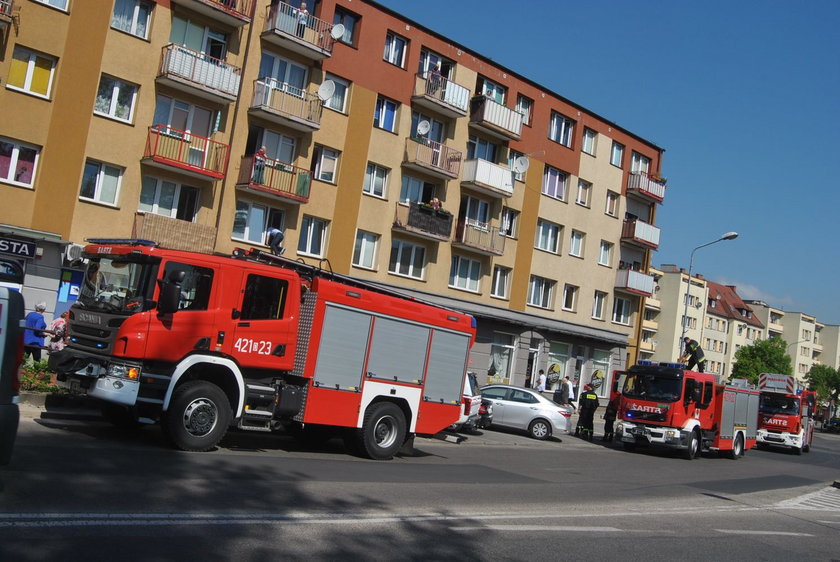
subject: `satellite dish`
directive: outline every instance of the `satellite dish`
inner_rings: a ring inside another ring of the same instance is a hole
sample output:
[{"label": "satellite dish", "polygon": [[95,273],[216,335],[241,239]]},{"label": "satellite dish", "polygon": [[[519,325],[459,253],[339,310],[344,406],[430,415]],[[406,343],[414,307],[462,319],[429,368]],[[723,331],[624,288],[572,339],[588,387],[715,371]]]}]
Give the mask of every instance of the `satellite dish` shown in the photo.
[{"label": "satellite dish", "polygon": [[427,134],[431,129],[431,124],[427,120],[423,120],[418,123],[417,128],[417,133],[419,136],[423,136]]},{"label": "satellite dish", "polygon": [[329,100],[334,94],[336,89],[335,82],[331,80],[325,80],[319,87],[317,91],[317,95],[322,102]]},{"label": "satellite dish", "polygon": [[528,170],[529,164],[529,159],[525,156],[518,156],[514,161],[512,167],[513,171],[519,174],[523,173]]},{"label": "satellite dish", "polygon": [[331,37],[335,40],[338,40],[342,38],[345,32],[345,26],[340,23],[335,25],[334,25],[330,33]]}]

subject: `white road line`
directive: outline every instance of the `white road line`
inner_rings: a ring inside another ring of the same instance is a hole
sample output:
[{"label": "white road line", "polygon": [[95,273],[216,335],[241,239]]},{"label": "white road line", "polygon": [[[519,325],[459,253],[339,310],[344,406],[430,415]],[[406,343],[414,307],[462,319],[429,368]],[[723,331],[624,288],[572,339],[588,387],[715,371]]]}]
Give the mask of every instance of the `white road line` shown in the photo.
[{"label": "white road line", "polygon": [[569,532],[610,532],[614,533],[621,532],[626,532],[625,530],[613,527],[588,527],[566,526],[528,525],[488,525],[486,526],[470,526],[450,527],[450,530],[457,531],[481,531],[485,530],[504,531],[535,531],[542,532],[546,531]]},{"label": "white road line", "polygon": [[717,532],[725,534],[748,535],[761,535],[784,536],[792,536],[813,537],[814,535],[806,533],[802,533],[779,531],[769,531],[747,530],[713,529]]}]

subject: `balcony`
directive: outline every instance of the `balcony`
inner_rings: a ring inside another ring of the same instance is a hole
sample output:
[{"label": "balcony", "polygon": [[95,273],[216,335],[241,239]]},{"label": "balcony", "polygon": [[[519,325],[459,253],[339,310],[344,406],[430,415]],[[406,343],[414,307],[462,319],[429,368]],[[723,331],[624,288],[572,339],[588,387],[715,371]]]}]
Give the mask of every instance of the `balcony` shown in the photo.
[{"label": "balcony", "polygon": [[645,300],[645,308],[654,310],[659,311],[661,310],[661,301],[656,290],[656,288],[654,285],[654,293],[648,296]]},{"label": "balcony", "polygon": [[622,241],[637,246],[648,249],[657,249],[659,245],[660,235],[660,229],[652,225],[638,219],[629,219],[624,221],[621,237]]},{"label": "balcony", "polygon": [[471,101],[470,125],[481,130],[487,134],[504,141],[515,140],[520,140],[523,115],[482,95],[473,97]]},{"label": "balcony", "polygon": [[266,41],[282,48],[292,51],[313,61],[320,61],[330,57],[335,40],[331,35],[333,24],[319,19],[309,14],[303,14],[297,9],[283,2],[279,2],[267,8],[266,26],[262,36]]},{"label": "balcony", "polygon": [[136,213],[133,227],[132,238],[149,240],[153,240],[165,248],[206,253],[212,253],[215,249],[215,243],[217,231],[215,227],[195,223],[147,212],[145,213]]},{"label": "balcony", "polygon": [[648,174],[641,172],[632,172],[628,179],[628,193],[636,195],[644,199],[654,201],[660,203],[664,200],[666,185],[664,181],[654,179]]},{"label": "balcony", "polygon": [[449,240],[451,236],[453,220],[453,215],[447,211],[436,210],[429,206],[415,202],[410,202],[408,206],[401,203],[396,203],[395,218],[392,228],[427,239],[444,242]]},{"label": "balcony", "polygon": [[621,269],[617,271],[615,289],[621,291],[647,297],[652,296],[655,286],[655,281],[653,275],[644,273],[630,269]]},{"label": "balcony", "polygon": [[249,112],[273,122],[305,133],[312,132],[320,129],[320,125],[322,113],[322,102],[317,96],[309,94],[300,89],[285,83],[280,83],[272,79],[264,78],[255,81],[253,101]]},{"label": "balcony", "polygon": [[511,170],[503,166],[497,165],[482,159],[465,160],[461,181],[462,185],[496,198],[512,197],[514,184]]},{"label": "balcony", "polygon": [[258,158],[252,154],[242,159],[237,186],[240,189],[253,192],[260,195],[267,195],[275,197],[289,203],[308,203],[311,184],[311,171],[283,162],[268,158]]},{"label": "balcony", "polygon": [[237,99],[240,85],[241,71],[238,67],[230,65],[223,61],[178,45],[170,44],[163,48],[160,67],[157,82],[217,103],[230,103]]},{"label": "balcony", "polygon": [[144,153],[143,161],[150,165],[167,169],[175,168],[194,178],[219,180],[225,177],[228,163],[229,145],[162,125],[150,126]]},{"label": "balcony", "polygon": [[417,73],[415,80],[415,92],[411,101],[417,105],[451,118],[465,117],[468,113],[471,93],[470,89],[449,80],[440,74],[432,72]]},{"label": "balcony", "polygon": [[12,13],[14,5],[14,0],[0,0],[0,30],[4,24],[6,25],[10,23],[12,19]]},{"label": "balcony", "polygon": [[239,28],[251,22],[253,17],[254,12],[255,0],[172,0],[173,4],[182,6],[200,14],[213,21],[230,27]]},{"label": "balcony", "polygon": [[503,235],[498,227],[491,227],[486,223],[477,222],[470,219],[460,219],[457,224],[455,238],[452,245],[485,255],[494,256],[503,256],[506,237]]},{"label": "balcony", "polygon": [[455,179],[459,176],[463,153],[457,150],[448,147],[441,143],[424,139],[417,139],[407,138],[403,166],[446,180]]},{"label": "balcony", "polygon": [[644,340],[639,342],[639,352],[654,353],[656,349],[656,343],[652,340]]}]

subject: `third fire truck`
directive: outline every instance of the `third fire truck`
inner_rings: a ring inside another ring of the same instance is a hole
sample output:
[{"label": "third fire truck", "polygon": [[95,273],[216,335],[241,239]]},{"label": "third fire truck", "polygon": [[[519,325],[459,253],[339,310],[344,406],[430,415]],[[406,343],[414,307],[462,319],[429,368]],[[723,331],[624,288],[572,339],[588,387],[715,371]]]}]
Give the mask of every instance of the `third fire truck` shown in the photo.
[{"label": "third fire truck", "polygon": [[817,397],[813,391],[805,390],[792,375],[760,373],[758,388],[760,392],[759,418],[757,436],[757,444],[761,446],[783,447],[791,450],[797,454],[810,451],[814,427],[813,415]]},{"label": "third fire truck", "polygon": [[759,394],[741,379],[722,385],[717,375],[686,370],[684,364],[641,361],[626,371],[622,391],[616,434],[626,450],[633,450],[638,446],[662,447],[681,451],[685,458],[694,459],[703,451],[719,451],[736,460],[755,445]]}]

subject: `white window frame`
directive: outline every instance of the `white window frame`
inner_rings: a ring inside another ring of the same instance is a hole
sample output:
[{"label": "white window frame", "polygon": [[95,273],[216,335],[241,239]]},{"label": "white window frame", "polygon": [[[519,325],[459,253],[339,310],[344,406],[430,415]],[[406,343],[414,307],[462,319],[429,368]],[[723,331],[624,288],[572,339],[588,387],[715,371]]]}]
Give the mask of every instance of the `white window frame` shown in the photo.
[{"label": "white window frame", "polygon": [[340,6],[336,6],[333,24],[343,24],[345,30],[343,36],[337,40],[352,46],[355,44],[356,33],[358,25],[361,19],[359,15],[349,11]]},{"label": "white window frame", "polygon": [[620,197],[618,193],[608,190],[606,195],[605,214],[609,216],[616,217],[618,216],[618,212]]},{"label": "white window frame", "polygon": [[650,169],[651,159],[643,155],[636,152],[637,151],[631,151],[631,173],[641,173],[648,174]]},{"label": "white window frame", "polygon": [[565,283],[563,293],[562,310],[574,312],[576,309],[577,301],[577,297],[579,288],[573,285]]},{"label": "white window frame", "polygon": [[594,156],[596,155],[597,141],[598,133],[592,129],[584,127],[581,151],[585,153]]},{"label": "white window frame", "polygon": [[524,154],[515,150],[511,149],[508,155],[508,166],[512,173],[515,180],[523,182],[525,181],[526,171],[520,172],[514,172],[514,164],[517,158],[525,156]]},{"label": "white window frame", "polygon": [[505,206],[502,211],[500,222],[500,234],[503,236],[514,239],[517,237],[518,231],[518,226],[520,211]]},{"label": "white window frame", "polygon": [[549,130],[549,139],[562,145],[571,148],[573,139],[575,122],[571,119],[557,112],[552,112]]},{"label": "white window frame", "polygon": [[[95,103],[94,108],[94,114],[123,122],[130,123],[133,121],[135,105],[139,88],[138,86],[102,73],[96,97],[96,101],[100,99],[100,91],[108,84],[103,84],[106,80],[111,82],[110,87],[110,96],[108,111],[98,111]],[[122,117],[117,114],[119,106],[119,99],[124,90],[130,90],[131,96],[131,100],[128,109],[128,117]]]},{"label": "white window frame", "polygon": [[584,243],[585,239],[585,235],[582,231],[572,230],[570,237],[570,245],[569,254],[576,257],[583,257]]},{"label": "white window frame", "polygon": [[407,204],[411,202],[424,203],[428,203],[431,199],[435,197],[436,186],[432,183],[413,176],[404,174],[402,178],[400,196],[400,203]]},{"label": "white window frame", "polygon": [[300,255],[314,257],[323,257],[326,246],[328,230],[328,221],[313,216],[305,215],[301,222],[297,252]]},{"label": "white window frame", "polygon": [[555,254],[559,253],[559,246],[561,226],[555,223],[542,219],[538,219],[535,243],[535,248]]},{"label": "white window frame", "polygon": [[337,179],[340,154],[337,150],[322,146],[316,147],[317,158],[315,168],[315,178],[320,181],[333,184],[337,184]]},{"label": "white window frame", "polygon": [[487,231],[489,229],[490,213],[491,205],[489,201],[469,195],[462,195],[461,205],[465,224],[472,227]]},{"label": "white window frame", "polygon": [[454,254],[452,256],[449,280],[449,287],[475,293],[479,293],[479,286],[481,274],[481,261]]},{"label": "white window frame", "polygon": [[[419,280],[423,280],[425,271],[425,256],[426,248],[421,245],[412,243],[397,239],[393,239],[389,260],[388,273],[395,275]],[[405,271],[400,271],[407,259]],[[419,259],[421,263],[419,267],[414,264]]]},{"label": "white window frame", "polygon": [[[94,202],[105,205],[116,207],[118,203],[121,183],[125,169],[123,168],[92,159],[88,159],[85,163],[79,195],[80,200]],[[94,180],[94,193],[90,197],[82,195],[82,186],[84,186],[88,166],[95,166],[97,169]],[[103,197],[103,188],[106,178],[115,177],[116,183],[113,194],[113,200],[108,200]],[[115,173],[108,174],[108,170]]]},{"label": "white window frame", "polygon": [[[560,201],[566,201],[568,189],[569,174],[557,168],[546,165],[544,170],[542,186],[542,194]],[[561,193],[557,194],[559,190]]]},{"label": "white window frame", "polygon": [[363,187],[363,193],[375,197],[382,199],[386,198],[388,181],[391,171],[387,168],[379,165],[372,162],[368,162]]},{"label": "white window frame", "polygon": [[631,301],[622,297],[615,296],[613,304],[612,321],[614,323],[628,326],[630,325],[631,307]]},{"label": "white window frame", "polygon": [[[200,188],[168,180],[154,176],[144,176],[141,179],[141,197],[138,203],[138,212],[156,214],[190,222],[194,222],[201,202],[201,197],[202,193]],[[177,216],[181,198],[188,191],[196,195],[194,207],[189,218],[180,218]],[[164,184],[169,184],[174,186],[174,190],[172,198],[173,205],[167,214],[160,206],[160,200]],[[142,208],[143,203],[142,198],[143,192],[147,185],[146,180],[152,180],[155,182],[154,189],[154,201],[149,208]]]},{"label": "white window frame", "polygon": [[[56,65],[56,58],[18,45],[14,47],[12,57],[12,64],[15,64],[16,59],[25,63],[27,66],[23,85],[19,86],[10,83],[7,77],[6,87],[9,89],[24,92],[31,95],[42,98],[49,99],[51,94]],[[47,82],[47,87],[45,93],[38,92],[31,89],[33,76],[36,69],[36,60],[39,58],[50,62],[49,78]],[[19,53],[26,56],[15,57]]]},{"label": "white window frame", "polygon": [[621,168],[623,165],[624,145],[613,140],[612,144],[610,158],[610,163],[614,166]]},{"label": "white window frame", "polygon": [[385,61],[404,69],[406,53],[408,49],[409,43],[408,39],[392,31],[388,31],[386,35],[385,46],[383,57]]},{"label": "white window frame", "polygon": [[527,305],[550,310],[552,306],[553,295],[555,282],[551,280],[534,275],[530,275],[529,286],[527,301]]},{"label": "white window frame", "polygon": [[[148,39],[153,4],[145,0],[116,0],[110,24],[112,28],[142,39]],[[130,22],[127,30],[118,26],[117,22],[117,10],[122,4],[124,12],[131,11]],[[145,22],[141,25],[141,19],[143,15],[141,8],[145,8]]]},{"label": "white window frame", "polygon": [[479,90],[482,95],[501,105],[505,104],[507,93],[507,88],[484,77],[479,77],[480,86]]},{"label": "white window frame", "polygon": [[596,290],[594,293],[593,302],[592,312],[591,317],[598,320],[603,320],[607,302],[608,294],[604,292]]},{"label": "white window frame", "polygon": [[499,149],[498,145],[486,139],[471,134],[468,139],[467,152],[467,160],[477,159],[481,159],[489,162],[496,163],[496,159]]},{"label": "white window frame", "polygon": [[[383,96],[379,96],[377,99],[374,117],[374,126],[380,129],[391,132],[396,132],[398,121],[400,104],[397,102]],[[388,125],[388,121],[387,117],[392,107],[393,120],[389,129]]]},{"label": "white window frame", "polygon": [[347,100],[350,88],[350,82],[344,79],[329,73],[326,73],[326,80],[331,80],[335,85],[335,92],[324,104],[323,106],[340,113],[346,114]]},{"label": "white window frame", "polygon": [[508,299],[508,294],[509,284],[511,269],[496,264],[494,267],[491,291],[491,297],[503,299]]},{"label": "white window frame", "polygon": [[[234,222],[231,233],[231,239],[259,245],[266,245],[266,233],[269,227],[277,228],[281,230],[285,230],[285,219],[286,213],[284,209],[250,201],[246,199],[236,199],[236,213],[244,212],[246,219],[241,234],[236,232],[236,218]],[[251,232],[252,213],[253,215],[256,209],[263,213],[263,217],[259,225],[255,225],[255,232]]]},{"label": "white window frame", "polygon": [[601,240],[600,244],[598,264],[610,267],[611,265],[614,244],[610,242],[605,240]]},{"label": "white window frame", "polygon": [[357,230],[355,239],[352,265],[359,268],[371,270],[376,270],[377,258],[380,236],[374,233],[362,230]]},{"label": "white window frame", "polygon": [[590,206],[590,202],[592,189],[592,183],[585,180],[579,178],[578,183],[578,187],[576,199],[576,204],[587,208]]},{"label": "white window frame", "polygon": [[521,94],[517,95],[516,109],[523,117],[523,124],[530,126],[531,124],[531,119],[534,101],[531,99]]},{"label": "white window frame", "polygon": [[[32,188],[36,177],[40,156],[41,147],[20,142],[6,137],[0,137],[0,142],[7,143],[12,146],[9,162],[8,176],[4,177],[0,177],[0,181],[20,186]],[[28,183],[19,181],[24,170],[19,170],[20,158],[20,153],[21,149],[34,151],[34,160],[32,164],[31,179]]]}]

